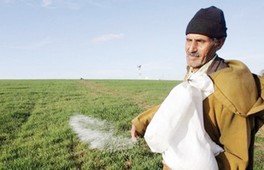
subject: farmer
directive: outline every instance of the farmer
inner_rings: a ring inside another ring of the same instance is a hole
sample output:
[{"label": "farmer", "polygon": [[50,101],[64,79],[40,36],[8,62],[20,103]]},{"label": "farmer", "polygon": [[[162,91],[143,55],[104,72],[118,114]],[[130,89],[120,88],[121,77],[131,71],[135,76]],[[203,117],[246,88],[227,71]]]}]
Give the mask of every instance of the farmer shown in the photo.
[{"label": "farmer", "polygon": [[[260,90],[264,88],[264,77],[258,77],[250,72],[246,65],[239,61],[235,60],[225,60],[219,57],[216,52],[221,49],[227,36],[227,30],[223,11],[216,7],[212,6],[208,8],[200,9],[189,22],[186,29],[186,40],[185,44],[187,67],[187,71],[183,83],[189,84],[196,75],[203,74],[207,75],[212,82],[208,81],[213,85],[213,92],[201,100],[203,121],[202,124],[210,139],[218,146],[223,150],[215,156],[218,168],[221,170],[248,170],[253,169],[253,151],[255,134],[264,123],[264,92]],[[162,114],[167,117],[166,109],[169,105],[165,102],[160,105],[152,108],[140,114],[132,120],[131,137],[135,140],[139,137],[143,137],[148,130],[148,126],[152,125],[151,130],[156,129],[157,134],[169,122],[164,122],[160,125],[151,123],[159,112],[159,118],[162,118]],[[165,147],[163,154],[163,169],[173,169],[173,157],[168,157],[167,151]],[[175,141],[182,137],[177,134],[170,133],[170,141]],[[165,131],[163,141],[169,143],[169,149],[173,145],[177,144],[166,141],[168,135]],[[156,122],[160,121],[156,118]],[[187,104],[191,102],[186,101]]]},{"label": "farmer", "polygon": [[260,71],[260,76],[264,76],[264,69]]}]

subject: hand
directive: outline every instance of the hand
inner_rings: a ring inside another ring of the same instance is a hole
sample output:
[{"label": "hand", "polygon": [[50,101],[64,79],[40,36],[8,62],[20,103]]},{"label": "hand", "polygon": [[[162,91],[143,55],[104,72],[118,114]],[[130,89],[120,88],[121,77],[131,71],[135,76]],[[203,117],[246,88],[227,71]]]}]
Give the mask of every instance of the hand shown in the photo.
[{"label": "hand", "polygon": [[138,133],[134,124],[132,124],[130,132],[131,133],[131,137],[132,141],[135,141],[136,142],[138,137]]}]

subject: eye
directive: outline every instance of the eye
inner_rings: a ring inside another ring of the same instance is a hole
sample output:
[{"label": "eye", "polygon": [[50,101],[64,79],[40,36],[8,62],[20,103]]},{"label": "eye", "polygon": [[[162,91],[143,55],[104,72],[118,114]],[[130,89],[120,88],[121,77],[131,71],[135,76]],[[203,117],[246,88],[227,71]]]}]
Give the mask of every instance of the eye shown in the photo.
[{"label": "eye", "polygon": [[202,44],[206,43],[205,42],[205,40],[200,39],[196,41],[199,43]]},{"label": "eye", "polygon": [[192,40],[193,39],[186,38],[186,42],[191,42]]}]

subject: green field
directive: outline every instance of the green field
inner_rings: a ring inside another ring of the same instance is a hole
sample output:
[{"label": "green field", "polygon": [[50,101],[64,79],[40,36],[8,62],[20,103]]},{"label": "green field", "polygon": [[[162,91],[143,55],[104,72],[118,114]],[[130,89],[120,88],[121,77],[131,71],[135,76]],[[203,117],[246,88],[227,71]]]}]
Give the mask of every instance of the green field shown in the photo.
[{"label": "green field", "polygon": [[[13,169],[46,169],[76,169],[99,170],[124,170],[128,169],[141,170],[162,169],[161,155],[151,153],[144,140],[140,140],[133,148],[125,150],[115,151],[108,151],[93,149],[89,149],[88,145],[80,141],[69,124],[70,118],[77,113],[104,120],[114,125],[116,134],[126,137],[130,137],[130,133],[131,119],[141,112],[150,107],[162,102],[172,88],[179,82],[175,81],[112,80],[0,80],[0,170],[4,169],[8,170]],[[264,132],[260,131],[257,135],[256,139],[255,160],[255,169],[258,170],[264,169]]]}]

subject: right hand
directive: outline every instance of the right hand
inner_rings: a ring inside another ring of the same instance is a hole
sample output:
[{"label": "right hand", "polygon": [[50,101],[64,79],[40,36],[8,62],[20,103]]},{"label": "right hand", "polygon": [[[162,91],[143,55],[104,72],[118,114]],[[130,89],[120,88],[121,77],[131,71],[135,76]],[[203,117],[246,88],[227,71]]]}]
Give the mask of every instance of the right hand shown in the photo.
[{"label": "right hand", "polygon": [[130,132],[131,133],[131,137],[132,141],[137,141],[138,135],[138,133],[134,124],[132,124]]}]

